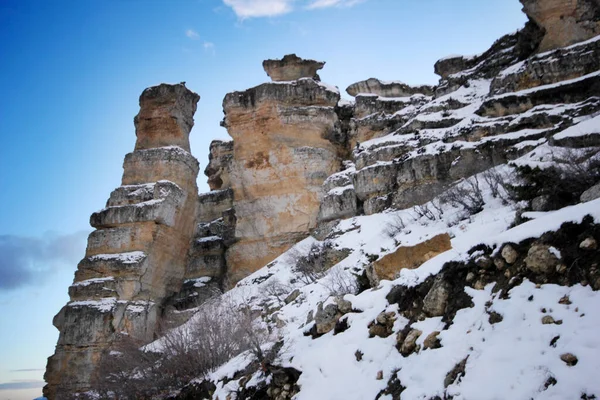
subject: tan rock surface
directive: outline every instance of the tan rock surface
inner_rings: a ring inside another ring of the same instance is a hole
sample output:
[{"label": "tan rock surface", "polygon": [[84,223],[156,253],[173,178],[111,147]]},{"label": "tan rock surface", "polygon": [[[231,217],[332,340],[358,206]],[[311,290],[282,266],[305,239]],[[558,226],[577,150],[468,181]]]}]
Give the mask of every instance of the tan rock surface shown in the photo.
[{"label": "tan rock surface", "polygon": [[334,109],[340,97],[338,93],[311,79],[302,79],[291,83],[281,84],[269,83],[241,92],[230,93],[225,98],[223,105],[225,116],[224,124],[234,140],[233,159],[231,165],[230,180],[234,195],[234,206],[237,218],[236,235],[237,243],[228,249],[227,256],[230,277],[233,282],[265,265],[306,235],[316,225],[320,202],[323,195],[322,184],[327,177],[340,169],[340,157],[341,145],[332,140],[332,131],[339,120]]},{"label": "tan rock surface", "polygon": [[374,78],[370,78],[364,81],[357,82],[349,86],[346,90],[347,93],[352,96],[356,96],[359,94],[373,94],[387,98],[394,98],[409,97],[415,94],[433,95],[434,91],[434,87],[427,85],[423,85],[411,86],[398,81],[384,81]]},{"label": "tan rock surface", "polygon": [[311,78],[319,80],[317,73],[318,70],[322,69],[325,64],[326,63],[313,60],[299,58],[294,54],[285,55],[281,60],[276,59],[263,61],[263,67],[268,76],[275,82],[288,81],[292,81],[304,78]]},{"label": "tan rock surface", "polygon": [[414,246],[400,246],[393,252],[372,263],[368,272],[371,281],[376,281],[384,279],[389,280],[395,279],[400,271],[405,268],[413,269],[418,267],[430,259],[452,248],[449,235],[445,232]]},{"label": "tan rock surface", "polygon": [[557,48],[566,46],[592,38],[600,33],[600,2],[597,0],[520,0],[523,5],[523,10],[527,16],[546,31],[538,50],[542,52]]},{"label": "tan rock surface", "polygon": [[188,135],[193,123],[193,116],[199,96],[181,85],[162,85],[144,90],[140,98],[140,112],[136,118],[137,150],[127,155],[124,165],[123,186],[112,192],[105,209],[93,214],[89,222],[98,229],[89,236],[86,257],[79,263],[74,283],[69,289],[71,300],[55,318],[54,323],[60,332],[55,354],[49,358],[45,378],[48,384],[43,391],[49,400],[68,398],[78,392],[88,390],[94,381],[97,367],[103,354],[115,344],[121,334],[147,342],[153,339],[158,327],[160,306],[165,299],[180,289],[186,269],[187,257],[195,227],[195,219],[198,199],[196,181],[199,162],[184,149],[189,149]]}]

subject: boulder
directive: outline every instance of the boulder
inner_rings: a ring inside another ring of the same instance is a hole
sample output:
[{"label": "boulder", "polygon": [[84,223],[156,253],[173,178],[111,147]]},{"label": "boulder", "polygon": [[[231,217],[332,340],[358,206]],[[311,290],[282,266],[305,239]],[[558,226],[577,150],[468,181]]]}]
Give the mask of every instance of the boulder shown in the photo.
[{"label": "boulder", "polygon": [[[392,280],[396,278],[401,270],[405,268],[414,269],[430,259],[452,248],[449,234],[443,233],[414,246],[400,246],[392,253],[386,255],[370,265],[367,272],[369,279],[375,286],[378,281],[383,279]],[[432,296],[432,302],[438,297]]]},{"label": "boulder", "polygon": [[343,315],[336,304],[329,304],[324,308],[322,303],[319,303],[314,318],[315,322],[315,326],[317,334],[321,335],[329,332],[333,330],[339,318]]},{"label": "boulder", "polygon": [[581,194],[580,199],[581,202],[587,202],[600,198],[600,183],[598,183],[585,191]]},{"label": "boulder", "polygon": [[429,317],[436,317],[443,316],[445,312],[451,287],[449,283],[440,278],[437,278],[433,285],[423,300],[423,310]]},{"label": "boulder", "polygon": [[402,344],[400,348],[400,353],[406,357],[414,352],[418,352],[420,347],[416,343],[417,339],[422,335],[422,331],[416,329],[412,329],[407,335]]},{"label": "boulder", "polygon": [[288,81],[292,81],[304,78],[316,78],[316,80],[320,80],[317,74],[317,71],[323,68],[326,62],[322,62],[308,59],[302,59],[294,54],[290,54],[284,56],[281,60],[273,59],[263,61],[263,67],[268,76],[275,82]]},{"label": "boulder", "polygon": [[518,253],[510,244],[506,244],[508,245],[503,246],[501,253],[502,258],[509,264],[514,264],[516,261],[518,257]]},{"label": "boulder", "polygon": [[548,274],[554,272],[560,260],[551,249],[551,247],[543,244],[533,244],[530,248],[524,261],[528,269],[537,274]]}]

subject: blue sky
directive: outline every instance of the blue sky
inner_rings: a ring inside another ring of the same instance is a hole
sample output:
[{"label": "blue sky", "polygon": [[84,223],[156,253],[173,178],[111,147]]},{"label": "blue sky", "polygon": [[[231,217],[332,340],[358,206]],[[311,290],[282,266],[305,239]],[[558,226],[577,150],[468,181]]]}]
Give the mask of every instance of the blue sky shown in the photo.
[{"label": "blue sky", "polygon": [[[0,369],[0,399],[33,398],[41,389],[14,389],[40,386],[47,356],[52,354],[58,333],[51,325],[52,317],[68,299],[66,294],[78,261],[84,255],[90,213],[103,207],[110,192],[120,184],[123,156],[134,148],[133,116],[138,112],[138,97],[144,88],[163,82],[174,83],[183,81],[201,96],[191,137],[192,151],[205,168],[210,140],[229,138],[219,123],[222,118],[222,100],[227,92],[249,88],[268,80],[260,64],[267,58],[279,58],[289,53],[328,62],[320,74],[323,81],[344,88],[354,82],[372,77],[409,83],[437,83],[432,64],[447,54],[472,54],[485,51],[494,40],[523,26],[525,19],[518,0],[185,0],[68,0],[62,1],[0,0],[0,131],[2,142],[0,149]],[[204,176],[199,177],[200,191],[208,190]]]}]

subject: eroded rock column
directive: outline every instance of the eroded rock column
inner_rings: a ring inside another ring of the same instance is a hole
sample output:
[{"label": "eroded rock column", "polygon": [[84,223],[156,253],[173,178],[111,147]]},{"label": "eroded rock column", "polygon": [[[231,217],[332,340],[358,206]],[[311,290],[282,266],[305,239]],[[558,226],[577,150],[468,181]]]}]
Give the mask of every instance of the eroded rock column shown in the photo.
[{"label": "eroded rock column", "polygon": [[43,393],[51,400],[68,398],[75,393],[87,390],[94,381],[96,369],[103,353],[111,348],[124,335],[145,342],[153,341],[161,316],[161,308],[166,298],[180,289],[183,282],[189,249],[194,230],[197,205],[197,192],[196,179],[199,167],[198,162],[189,152],[189,136],[199,96],[189,90],[182,84],[172,85],[162,84],[145,90],[140,97],[140,111],[135,120],[137,140],[134,151],[125,157],[122,186],[112,192],[105,208],[91,215],[90,222],[96,230],[89,235],[85,258],[79,263],[73,284],[69,289],[70,301],[62,308],[53,321],[60,334],[55,354],[49,358],[45,377],[47,384]]},{"label": "eroded rock column", "polygon": [[233,190],[236,219],[235,237],[236,241],[227,251],[228,276],[231,283],[267,264],[309,233],[316,225],[320,201],[323,196],[322,184],[327,177],[340,169],[340,156],[345,139],[340,136],[338,117],[335,110],[340,98],[338,90],[313,79],[324,63],[287,56],[280,60],[269,60],[264,63],[265,70],[276,82],[266,83],[242,92],[234,92],[226,95],[223,104],[225,115],[223,123],[233,140],[233,158],[229,166],[228,180]]}]

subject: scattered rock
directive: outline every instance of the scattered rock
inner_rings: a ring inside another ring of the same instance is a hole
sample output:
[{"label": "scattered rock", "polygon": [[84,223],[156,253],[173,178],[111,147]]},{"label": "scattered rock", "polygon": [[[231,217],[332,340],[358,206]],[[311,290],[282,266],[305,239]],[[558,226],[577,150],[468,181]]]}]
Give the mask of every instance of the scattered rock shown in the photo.
[{"label": "scattered rock", "polygon": [[430,290],[423,300],[423,311],[431,317],[443,316],[445,312],[449,294],[450,291],[449,284],[443,280],[438,278],[435,282]]},{"label": "scattered rock", "polygon": [[547,195],[543,195],[541,196],[535,197],[531,202],[531,207],[532,211],[539,212],[549,211],[552,209],[551,202],[551,196]]},{"label": "scattered rock", "polygon": [[299,297],[301,293],[299,289],[296,289],[290,293],[284,300],[286,304],[289,304],[295,300]]},{"label": "scattered rock", "polygon": [[509,264],[514,264],[518,257],[518,253],[511,245],[507,244],[503,248],[501,252],[501,255],[504,260]]},{"label": "scattered rock", "polygon": [[542,324],[546,325],[551,324],[561,325],[562,324],[562,320],[556,320],[552,317],[553,316],[547,315],[542,318]]},{"label": "scattered rock", "polygon": [[360,362],[362,359],[364,355],[364,353],[362,351],[358,350],[355,353],[355,357],[358,362]]},{"label": "scattered rock", "polygon": [[528,269],[537,274],[548,274],[553,272],[556,270],[556,266],[559,264],[559,260],[555,254],[551,251],[551,247],[543,244],[534,244],[529,250],[527,256],[524,261]]},{"label": "scattered rock", "polygon": [[439,331],[434,331],[427,336],[423,343],[423,348],[426,349],[436,349],[442,347],[441,344],[440,340],[438,337],[440,333]]},{"label": "scattered rock", "polygon": [[384,338],[390,336],[393,332],[393,326],[396,319],[395,313],[391,312],[381,312],[376,318],[376,320],[369,325],[369,334],[371,338],[376,336]]},{"label": "scattered rock", "polygon": [[329,304],[323,308],[323,304],[319,303],[317,307],[317,311],[314,318],[315,320],[316,333],[320,335],[327,333],[334,329],[338,320],[342,315],[337,305],[333,304]]},{"label": "scattered rock", "polygon": [[504,269],[506,265],[504,260],[501,258],[494,258],[494,264],[498,270],[500,270]]},{"label": "scattered rock", "polygon": [[494,311],[493,311],[489,313],[489,317],[488,320],[490,324],[495,324],[503,321],[503,316],[500,314]]},{"label": "scattered rock", "polygon": [[571,353],[565,353],[560,356],[561,360],[567,364],[569,366],[575,366],[578,362],[578,358],[574,355]]},{"label": "scattered rock", "polygon": [[336,296],[334,300],[336,303],[340,312],[343,314],[346,314],[352,312],[353,307],[351,302],[347,300],[344,299],[343,296]]},{"label": "scattered rock", "polygon": [[581,202],[587,202],[600,198],[600,183],[597,183],[597,184],[588,189],[581,194],[580,199]]},{"label": "scattered rock", "polygon": [[580,243],[579,248],[586,250],[596,250],[597,248],[597,242],[594,238],[590,237],[588,237]]},{"label": "scattered rock", "polygon": [[376,379],[379,380],[383,380],[383,371],[381,370],[377,372],[377,374]]},{"label": "scattered rock", "polygon": [[565,305],[569,305],[572,304],[568,295],[562,296],[558,303],[561,304]]},{"label": "scattered rock", "polygon": [[456,364],[454,368],[450,371],[449,371],[444,380],[444,387],[446,388],[456,381],[458,379],[465,375],[465,371],[466,365],[468,358],[468,356],[460,362]]},{"label": "scattered rock", "polygon": [[418,352],[420,347],[416,343],[417,339],[422,335],[422,331],[416,329],[412,329],[405,338],[400,350],[401,354],[406,357],[414,352]]}]

